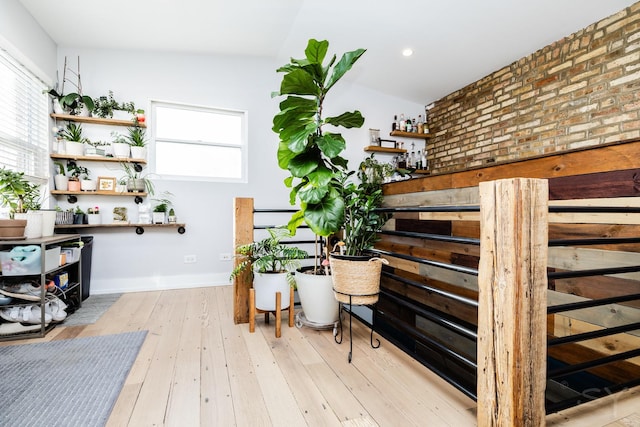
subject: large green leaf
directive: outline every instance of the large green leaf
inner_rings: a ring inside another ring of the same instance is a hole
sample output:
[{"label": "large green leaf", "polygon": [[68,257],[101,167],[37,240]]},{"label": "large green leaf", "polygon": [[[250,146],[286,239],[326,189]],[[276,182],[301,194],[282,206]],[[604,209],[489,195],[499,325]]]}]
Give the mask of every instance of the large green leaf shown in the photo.
[{"label": "large green leaf", "polygon": [[303,177],[308,175],[320,166],[317,154],[312,151],[307,151],[296,156],[292,158],[289,162],[288,169],[294,177]]},{"label": "large green leaf", "polygon": [[320,203],[311,205],[307,205],[304,211],[304,219],[314,233],[323,236],[327,236],[340,230],[344,217],[344,202],[334,191],[330,191]]},{"label": "large green leaf", "polygon": [[281,85],[280,92],[283,95],[293,94],[294,95],[308,95],[319,96],[320,91],[314,80],[312,75],[302,69],[296,69],[284,75]]},{"label": "large green leaf", "polygon": [[292,236],[295,235],[297,228],[301,226],[304,222],[304,212],[300,210],[300,211],[295,212],[291,217],[287,225],[287,229],[288,229]]},{"label": "large green leaf", "polygon": [[346,148],[346,144],[344,139],[341,134],[331,133],[326,133],[320,138],[316,138],[317,144],[320,149],[324,155],[331,159],[335,158],[337,156]]},{"label": "large green leaf", "polygon": [[322,64],[326,55],[330,43],[326,40],[319,41],[315,39],[309,39],[307,47],[305,50],[305,55],[309,62],[313,63]]},{"label": "large green leaf", "polygon": [[366,49],[357,49],[357,50],[345,53],[338,62],[335,66],[329,80],[326,85],[325,90],[327,91],[343,76],[362,55],[366,52]]},{"label": "large green leaf", "polygon": [[331,181],[333,176],[333,172],[322,164],[317,167],[314,171],[308,174],[309,181],[312,185],[319,186],[324,186],[328,185]]},{"label": "large green leaf", "polygon": [[315,204],[320,203],[325,196],[329,191],[329,187],[325,185],[323,186],[317,186],[308,184],[304,187],[298,191],[298,196],[300,200],[308,204]]},{"label": "large green leaf", "polygon": [[277,152],[278,164],[280,168],[287,170],[289,165],[291,161],[297,154],[293,152],[288,148],[288,144],[286,142],[280,141]]},{"label": "large green leaf", "polygon": [[338,116],[334,117],[328,117],[324,119],[324,122],[335,126],[342,126],[346,128],[360,128],[364,122],[364,118],[359,110],[351,112],[346,112]]}]

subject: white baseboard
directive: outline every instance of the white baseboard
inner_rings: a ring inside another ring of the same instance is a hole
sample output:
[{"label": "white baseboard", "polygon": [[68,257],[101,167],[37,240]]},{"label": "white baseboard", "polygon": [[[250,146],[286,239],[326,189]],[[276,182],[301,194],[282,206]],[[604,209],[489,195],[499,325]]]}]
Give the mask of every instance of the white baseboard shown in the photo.
[{"label": "white baseboard", "polygon": [[97,295],[102,294],[134,292],[192,288],[230,285],[229,277],[229,273],[219,273],[217,274],[191,275],[142,277],[128,278],[98,279],[92,277],[90,285],[90,294]]}]

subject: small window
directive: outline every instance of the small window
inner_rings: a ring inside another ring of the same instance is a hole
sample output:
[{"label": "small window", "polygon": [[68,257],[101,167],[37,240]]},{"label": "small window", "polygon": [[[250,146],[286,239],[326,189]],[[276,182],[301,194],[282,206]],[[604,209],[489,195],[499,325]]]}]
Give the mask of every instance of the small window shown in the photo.
[{"label": "small window", "polygon": [[155,164],[154,172],[162,177],[181,178],[235,182],[246,182],[247,147],[246,140],[246,112],[240,111],[160,102],[152,102],[153,137],[155,141],[154,152]]},{"label": "small window", "polygon": [[47,88],[43,82],[5,51],[0,48],[0,168],[5,167],[13,171],[24,172],[26,176],[37,182],[45,182],[49,175],[48,148],[49,141],[48,124],[48,97],[42,92]]}]

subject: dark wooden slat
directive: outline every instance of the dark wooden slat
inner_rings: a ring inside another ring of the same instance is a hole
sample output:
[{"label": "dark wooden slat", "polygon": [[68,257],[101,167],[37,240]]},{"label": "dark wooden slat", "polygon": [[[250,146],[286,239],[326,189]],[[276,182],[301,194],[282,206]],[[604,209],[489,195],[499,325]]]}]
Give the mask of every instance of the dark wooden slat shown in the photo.
[{"label": "dark wooden slat", "polygon": [[549,179],[549,200],[563,200],[597,198],[634,197],[640,195],[640,169],[629,169],[627,170],[619,170],[554,178]]}]

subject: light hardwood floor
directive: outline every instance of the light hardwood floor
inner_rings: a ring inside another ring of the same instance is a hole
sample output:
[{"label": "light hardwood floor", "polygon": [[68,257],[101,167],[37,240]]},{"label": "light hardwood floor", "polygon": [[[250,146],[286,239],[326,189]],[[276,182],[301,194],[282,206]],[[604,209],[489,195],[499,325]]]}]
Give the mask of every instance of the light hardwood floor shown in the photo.
[{"label": "light hardwood floor", "polygon": [[[316,331],[309,328],[290,328],[283,323],[281,339],[274,338],[275,318],[267,326],[260,315],[255,334],[249,333],[247,324],[234,326],[232,318],[232,290],[230,286],[125,294],[93,326],[57,327],[43,339],[23,341],[27,343],[84,336],[113,334],[144,329],[149,332],[110,417],[108,426],[377,426],[475,426],[475,403],[385,340],[379,349],[369,348],[369,329],[354,321],[353,362],[347,363],[348,335],[340,346],[334,342],[332,331]],[[548,426],[640,426],[640,393],[637,389],[547,417]]]}]

